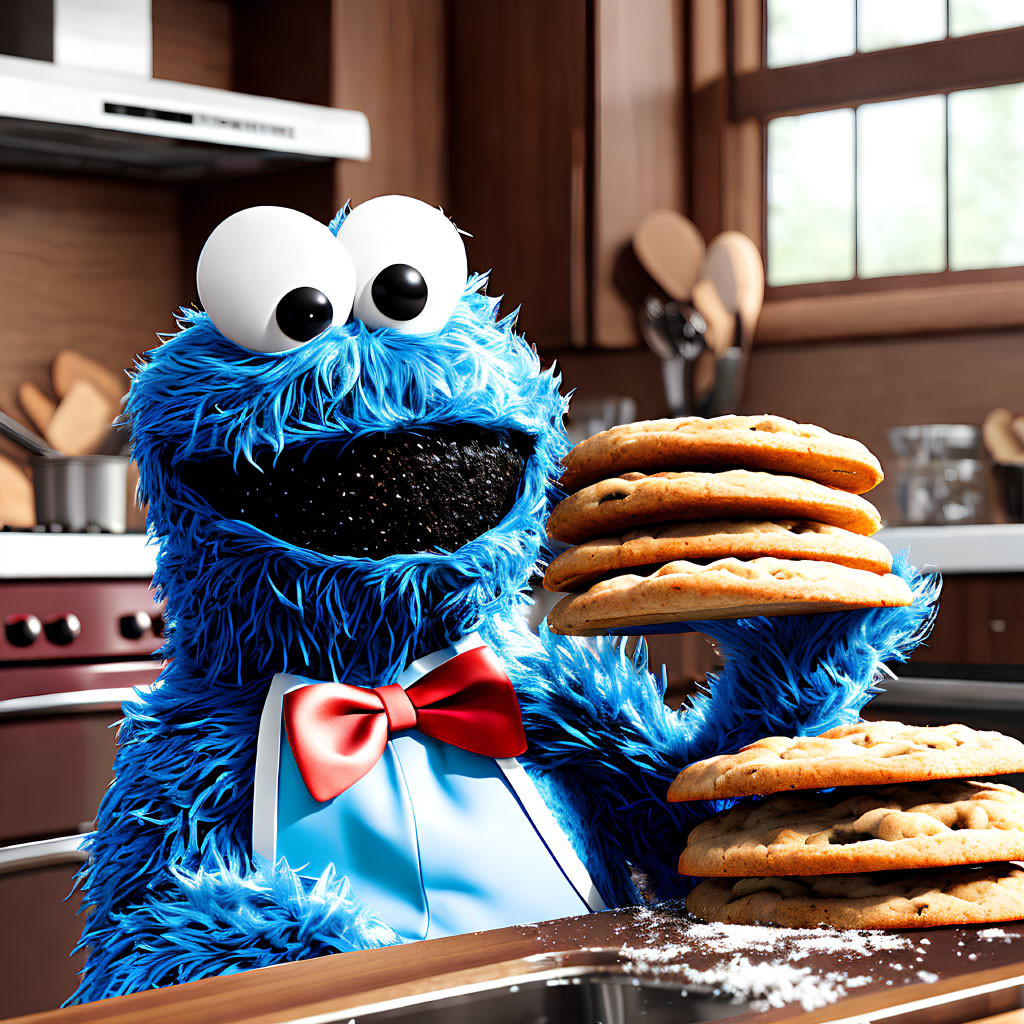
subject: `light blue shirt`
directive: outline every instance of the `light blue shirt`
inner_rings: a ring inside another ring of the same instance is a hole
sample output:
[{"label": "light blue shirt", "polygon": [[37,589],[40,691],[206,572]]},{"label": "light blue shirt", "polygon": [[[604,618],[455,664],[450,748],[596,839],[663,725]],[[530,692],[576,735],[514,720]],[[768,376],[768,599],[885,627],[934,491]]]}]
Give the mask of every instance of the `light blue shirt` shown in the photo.
[{"label": "light blue shirt", "polygon": [[[253,836],[254,850],[273,860],[283,858],[297,873],[318,878],[330,864],[350,881],[353,892],[407,940],[437,937],[586,913],[604,906],[585,870],[518,761],[473,754],[409,729],[390,738],[379,762],[364,777],[333,799],[320,804],[310,795],[300,775],[282,723],[281,708],[286,691],[315,682],[281,674],[274,679],[263,712],[257,756]],[[484,644],[473,634],[450,647],[413,663],[396,681],[405,688],[456,654]]]}]

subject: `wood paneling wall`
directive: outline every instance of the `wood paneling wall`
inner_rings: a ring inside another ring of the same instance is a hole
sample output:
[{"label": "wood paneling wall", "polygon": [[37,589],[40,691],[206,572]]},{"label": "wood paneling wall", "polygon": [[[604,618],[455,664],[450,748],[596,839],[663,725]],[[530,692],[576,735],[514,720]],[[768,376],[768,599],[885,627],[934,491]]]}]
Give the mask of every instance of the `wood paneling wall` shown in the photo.
[{"label": "wood paneling wall", "polygon": [[447,209],[451,199],[449,187],[448,12],[446,0],[333,0],[331,37],[332,69],[331,101],[332,105],[365,111],[370,121],[372,153],[369,163],[343,162],[336,163],[336,194],[339,205],[349,198],[354,204],[375,196],[394,193],[408,194]]},{"label": "wood paneling wall", "polygon": [[639,339],[634,306],[623,296],[618,284],[620,264],[627,256],[633,232],[647,212],[660,208],[684,210],[687,180],[684,157],[686,73],[684,30],[685,5],[675,0],[600,0],[595,5],[595,75],[593,215],[592,322],[590,341],[601,347],[633,346]]},{"label": "wood paneling wall", "polygon": [[[892,426],[929,423],[980,423],[987,412],[998,406],[1024,410],[1024,333],[1009,331],[839,343],[819,342],[803,345],[755,345],[751,356],[743,411],[753,413],[769,411],[861,439],[890,468],[893,460],[887,433]],[[892,475],[869,496],[886,515],[897,510]]]},{"label": "wood paneling wall", "polygon": [[33,379],[49,390],[48,370],[51,357],[64,346],[80,349],[120,374],[136,354],[154,346],[156,332],[174,328],[171,313],[181,299],[182,283],[180,267],[177,192],[169,188],[131,182],[0,171],[0,309],[4,309],[0,349],[0,408],[17,414],[16,387],[22,379]]},{"label": "wood paneling wall", "polygon": [[451,61],[451,208],[458,224],[475,236],[466,241],[472,268],[493,271],[489,292],[508,296],[508,309],[523,304],[520,326],[538,346],[560,348],[587,335],[585,260],[587,223],[588,69],[588,3],[584,0],[517,0],[513,3],[452,0]]},{"label": "wood paneling wall", "polygon": [[[153,77],[222,89],[232,89],[234,85],[233,62],[234,54],[233,35],[236,19],[236,7],[228,0],[152,0],[153,46]],[[253,15],[247,8],[245,21]]]}]

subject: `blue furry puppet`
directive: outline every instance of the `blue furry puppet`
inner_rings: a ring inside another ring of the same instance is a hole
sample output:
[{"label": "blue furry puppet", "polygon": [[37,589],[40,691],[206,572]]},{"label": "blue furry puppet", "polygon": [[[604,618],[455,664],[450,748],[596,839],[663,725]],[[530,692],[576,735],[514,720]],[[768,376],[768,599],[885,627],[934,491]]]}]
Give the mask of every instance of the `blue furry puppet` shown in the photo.
[{"label": "blue furry puppet", "polygon": [[899,558],[895,569],[916,593],[911,608],[703,624],[728,656],[723,673],[682,712],[664,706],[664,683],[647,672],[644,646],[631,658],[620,642],[531,634],[524,622],[527,583],[539,569],[565,438],[559,381],[483,292],[484,277],[468,277],[461,236],[438,211],[405,197],[382,197],[340,214],[329,228],[293,211],[263,207],[236,214],[217,228],[203,251],[197,276],[205,312],[181,311],[181,330],[152,352],[133,380],[128,410],[151,532],[160,542],[156,581],[167,603],[167,662],[158,687],[126,706],[112,786],[102,803],[81,882],[90,912],[82,939],[90,955],[75,1001],[81,1002],[287,961],[640,902],[638,883],[655,898],[680,896],[689,886],[675,868],[685,832],[710,806],[666,803],[667,786],[684,765],[770,734],[815,733],[858,718],[886,661],[903,659],[928,630],[936,589]]}]

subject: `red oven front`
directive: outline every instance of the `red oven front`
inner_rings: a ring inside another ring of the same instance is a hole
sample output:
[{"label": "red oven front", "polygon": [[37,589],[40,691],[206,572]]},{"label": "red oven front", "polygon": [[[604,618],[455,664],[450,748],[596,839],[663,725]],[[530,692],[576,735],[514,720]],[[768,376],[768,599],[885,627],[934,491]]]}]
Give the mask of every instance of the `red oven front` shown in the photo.
[{"label": "red oven front", "polygon": [[162,620],[146,580],[0,581],[0,868],[0,962],[4,979],[0,987],[0,1018],[57,1007],[74,989],[84,956],[69,957],[80,933],[79,898],[72,896],[73,874],[83,859],[77,847],[91,829],[97,806],[110,781],[120,707],[138,688],[153,685],[160,667],[153,653],[161,644]]}]

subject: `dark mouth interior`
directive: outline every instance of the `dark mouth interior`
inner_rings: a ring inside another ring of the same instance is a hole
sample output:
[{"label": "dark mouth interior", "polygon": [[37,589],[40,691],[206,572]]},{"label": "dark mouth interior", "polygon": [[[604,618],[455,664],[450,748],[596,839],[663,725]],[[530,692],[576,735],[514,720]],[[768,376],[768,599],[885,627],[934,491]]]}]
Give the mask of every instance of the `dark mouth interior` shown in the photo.
[{"label": "dark mouth interior", "polygon": [[523,434],[502,435],[480,427],[461,425],[366,436],[350,443],[321,443],[288,447],[274,459],[270,453],[256,458],[260,470],[245,462],[219,458],[186,464],[181,473],[182,482],[206,500],[222,517],[244,521],[283,541],[329,555],[381,558],[394,554],[456,549],[497,525],[513,506],[531,446]]}]

